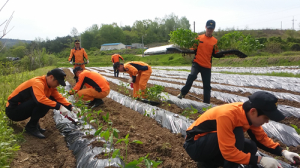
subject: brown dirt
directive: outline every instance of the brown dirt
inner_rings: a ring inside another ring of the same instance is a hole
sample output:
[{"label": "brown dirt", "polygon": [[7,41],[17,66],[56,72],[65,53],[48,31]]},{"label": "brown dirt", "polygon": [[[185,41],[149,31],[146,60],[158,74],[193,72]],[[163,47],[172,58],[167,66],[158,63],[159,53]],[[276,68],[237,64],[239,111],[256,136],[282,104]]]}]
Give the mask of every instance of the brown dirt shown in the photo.
[{"label": "brown dirt", "polygon": [[105,143],[101,141],[94,141],[88,145],[92,145],[92,147],[104,147],[104,145]]},{"label": "brown dirt", "polygon": [[[106,115],[108,111],[110,115],[110,119],[113,123],[113,127],[120,131],[119,138],[124,138],[129,133],[130,143],[134,140],[139,140],[143,142],[143,144],[130,144],[128,148],[128,161],[131,161],[140,157],[144,157],[149,153],[149,158],[153,160],[160,161],[164,162],[158,167],[171,168],[190,168],[197,167],[195,162],[191,160],[187,153],[185,151],[183,147],[184,139],[181,135],[177,135],[170,132],[170,130],[163,128],[153,119],[142,115],[137,112],[130,109],[108,98],[103,98],[104,104],[99,107],[92,109],[96,111],[100,110],[104,111],[98,116],[93,116],[102,121],[102,115]],[[121,150],[121,154],[125,157],[124,143],[114,145],[114,147]],[[66,71],[67,79],[71,72]],[[74,82],[70,82],[72,84],[74,85]],[[94,128],[97,126],[93,124]]]},{"label": "brown dirt", "polygon": [[[59,168],[71,168],[76,167],[76,161],[72,151],[67,148],[66,143],[64,138],[56,128],[55,123],[53,119],[53,112],[50,110],[39,122],[41,127],[46,129],[46,132],[43,134],[47,137],[44,139],[39,139],[26,133],[23,134],[25,142],[21,143],[21,147],[16,156],[12,162],[10,166],[13,168],[23,168],[27,167],[34,168],[48,167]],[[16,123],[12,125],[16,133],[22,132],[25,126],[29,119]]]}]

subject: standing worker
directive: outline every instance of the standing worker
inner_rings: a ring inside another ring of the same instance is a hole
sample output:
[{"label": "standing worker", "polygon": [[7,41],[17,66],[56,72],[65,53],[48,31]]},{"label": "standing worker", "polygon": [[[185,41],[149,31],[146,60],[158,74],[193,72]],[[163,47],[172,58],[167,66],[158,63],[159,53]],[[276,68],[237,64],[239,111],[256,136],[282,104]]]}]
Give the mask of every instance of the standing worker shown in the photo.
[{"label": "standing worker", "polygon": [[[117,54],[115,54],[111,56],[111,60],[113,64],[121,61],[118,59],[122,59],[124,61],[123,57],[120,55],[116,53]],[[114,68],[114,77],[118,77],[119,73],[119,70]]]},{"label": "standing worker", "polygon": [[[278,122],[285,118],[283,114],[277,108],[277,103],[278,99],[273,95],[267,92],[259,91],[249,96],[249,100],[245,102],[236,102],[215,107],[210,109],[203,114],[187,129],[186,133],[187,133],[184,145],[185,150],[194,161],[198,162],[198,167],[205,168],[216,168],[220,166],[227,168],[237,168],[239,164],[250,165],[255,168],[259,164],[266,168],[282,168],[275,158],[256,156],[257,148],[258,147],[277,156],[283,156],[288,160],[295,164],[293,157],[300,158],[297,153],[290,152],[281,148],[279,143],[275,143],[264,131],[261,125],[271,120]],[[246,130],[251,139],[252,140],[244,138],[244,133]]]},{"label": "standing worker", "polygon": [[197,46],[196,53],[195,59],[193,61],[191,69],[191,72],[188,77],[185,85],[181,90],[181,92],[177,97],[181,99],[185,97],[185,96],[189,91],[192,86],[194,80],[196,80],[198,74],[200,71],[201,75],[203,84],[203,89],[204,103],[210,103],[211,85],[210,86],[211,80],[211,72],[212,56],[213,56],[218,52],[217,45],[217,40],[216,38],[212,36],[212,34],[215,28],[215,21],[211,20],[208,20],[205,27],[206,29],[206,33],[198,36],[199,41],[199,45]]},{"label": "standing worker", "polygon": [[70,64],[74,64],[74,68],[77,67],[82,67],[80,68],[85,69],[85,67],[84,63],[85,63],[84,59],[88,60],[86,62],[88,65],[89,61],[88,56],[84,49],[80,47],[80,42],[79,40],[75,40],[75,46],[72,50],[71,48],[69,59],[68,57],[68,62],[69,60]]},{"label": "standing worker", "polygon": [[137,98],[140,97],[139,94],[140,89],[142,93],[142,98],[145,98],[144,93],[144,92],[146,89],[147,83],[151,75],[152,71],[151,67],[147,64],[143,62],[139,61],[132,61],[124,64],[118,62],[114,64],[114,68],[119,70],[121,72],[125,72],[129,74],[131,78],[129,82],[131,83],[132,81],[133,85],[133,97]]},{"label": "standing worker", "polygon": [[36,77],[24,82],[20,85],[9,95],[7,104],[6,105],[6,114],[8,118],[14,121],[21,121],[31,117],[30,120],[25,127],[26,132],[36,137],[41,138],[46,138],[42,133],[47,130],[40,128],[39,119],[45,116],[49,109],[54,109],[59,110],[64,116],[68,114],[68,110],[78,113],[80,110],[72,106],[72,104],[65,99],[56,89],[59,85],[66,86],[64,79],[66,75],[63,70],[59,69],[53,69],[47,73],[47,76],[42,76]]},{"label": "standing worker", "polygon": [[[105,103],[101,100],[106,97],[109,94],[110,90],[109,82],[101,75],[98,73],[86,70],[84,70],[80,67],[77,67],[73,70],[74,76],[78,78],[78,81],[73,89],[81,98],[83,95],[83,100],[88,101],[88,100],[92,101],[87,105],[91,106],[96,107]],[[82,89],[82,88],[84,84],[87,88],[86,89]],[[74,94],[71,89],[69,94]]]}]

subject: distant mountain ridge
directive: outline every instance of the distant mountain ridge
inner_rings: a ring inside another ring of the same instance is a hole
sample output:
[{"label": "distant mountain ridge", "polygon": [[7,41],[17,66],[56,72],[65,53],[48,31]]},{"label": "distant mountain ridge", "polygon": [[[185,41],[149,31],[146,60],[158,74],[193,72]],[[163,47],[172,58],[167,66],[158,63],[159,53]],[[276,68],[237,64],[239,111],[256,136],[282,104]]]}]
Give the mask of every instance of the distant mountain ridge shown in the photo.
[{"label": "distant mountain ridge", "polygon": [[6,47],[11,47],[18,43],[19,42],[27,43],[31,43],[33,41],[28,40],[24,40],[14,39],[8,39],[2,38],[4,39],[0,39],[0,40],[2,43],[2,44],[6,43]]}]

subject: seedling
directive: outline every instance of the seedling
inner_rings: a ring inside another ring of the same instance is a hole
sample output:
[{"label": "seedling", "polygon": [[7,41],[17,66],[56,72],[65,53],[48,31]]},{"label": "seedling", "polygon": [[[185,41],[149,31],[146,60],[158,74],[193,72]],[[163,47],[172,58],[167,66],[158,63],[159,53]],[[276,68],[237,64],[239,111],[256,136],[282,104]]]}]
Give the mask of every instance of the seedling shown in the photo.
[{"label": "seedling", "polygon": [[212,108],[212,105],[207,106],[209,107],[203,107],[202,110],[204,112]]},{"label": "seedling", "polygon": [[187,118],[191,117],[190,116],[190,115],[198,113],[198,110],[194,108],[193,107],[192,105],[191,108],[188,108],[184,109],[183,113],[182,111],[182,115],[183,115]]},{"label": "seedling", "polygon": [[290,125],[295,129],[298,134],[300,134],[300,130],[296,125],[292,124]]}]

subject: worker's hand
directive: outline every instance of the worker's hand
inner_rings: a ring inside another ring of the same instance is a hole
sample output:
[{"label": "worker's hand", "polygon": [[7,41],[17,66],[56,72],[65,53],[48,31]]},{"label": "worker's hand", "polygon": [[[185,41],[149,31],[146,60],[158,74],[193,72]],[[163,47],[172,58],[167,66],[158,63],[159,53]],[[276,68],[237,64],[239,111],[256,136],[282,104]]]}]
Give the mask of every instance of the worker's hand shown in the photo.
[{"label": "worker's hand", "polygon": [[71,111],[72,109],[72,113],[73,112],[76,114],[81,112],[82,111],[78,108],[74,107],[72,107]]},{"label": "worker's hand", "polygon": [[286,151],[288,150],[284,150],[283,149],[282,154],[285,158],[293,163],[295,163],[294,159],[292,158],[295,157],[296,157],[300,159],[299,155],[297,153]]},{"label": "worker's hand", "polygon": [[87,60],[87,64],[89,64],[89,60]]},{"label": "worker's hand", "polygon": [[133,79],[131,78],[129,78],[128,81],[128,83],[132,83]]},{"label": "worker's hand", "polygon": [[59,110],[63,116],[66,116],[67,115],[69,110],[67,109],[62,105],[61,105]]},{"label": "worker's hand", "polygon": [[265,168],[283,168],[276,159],[268,157],[262,157],[260,161],[260,165]]},{"label": "worker's hand", "polygon": [[72,64],[73,64],[71,60],[69,63]]},{"label": "worker's hand", "polygon": [[132,88],[134,88],[133,83],[131,83],[130,86]]}]

